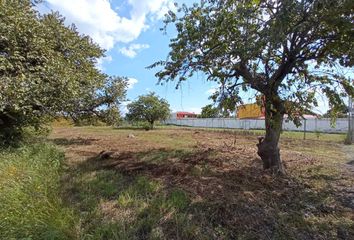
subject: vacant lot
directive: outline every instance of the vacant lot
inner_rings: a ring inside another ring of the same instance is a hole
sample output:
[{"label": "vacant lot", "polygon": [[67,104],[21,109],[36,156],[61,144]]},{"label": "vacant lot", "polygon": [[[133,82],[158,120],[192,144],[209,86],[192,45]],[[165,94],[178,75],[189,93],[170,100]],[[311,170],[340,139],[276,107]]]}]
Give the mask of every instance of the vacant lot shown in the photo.
[{"label": "vacant lot", "polygon": [[302,140],[297,136],[287,133],[281,140],[282,155],[288,175],[284,177],[273,176],[262,170],[262,164],[256,153],[257,135],[241,132],[228,132],[175,128],[162,128],[152,131],[129,129],[115,129],[102,127],[90,128],[55,128],[51,137],[52,141],[63,148],[66,154],[67,170],[62,180],[63,186],[63,198],[68,207],[73,208],[77,217],[76,236],[81,239],[350,239],[354,234],[354,182],[353,161],[349,157],[353,151],[353,147],[344,147],[338,140],[338,136],[319,138],[320,140]]}]

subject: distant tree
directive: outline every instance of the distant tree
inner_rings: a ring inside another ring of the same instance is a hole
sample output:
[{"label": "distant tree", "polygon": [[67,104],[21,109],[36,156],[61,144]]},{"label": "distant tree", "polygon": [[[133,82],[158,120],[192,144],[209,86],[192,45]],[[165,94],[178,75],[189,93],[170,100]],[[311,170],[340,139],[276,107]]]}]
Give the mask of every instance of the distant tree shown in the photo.
[{"label": "distant tree", "polygon": [[115,107],[125,96],[126,79],[120,78],[111,78],[100,72],[96,67],[96,59],[104,56],[104,51],[87,36],[80,35],[74,26],[68,27],[64,25],[64,19],[57,12],[44,15],[39,15],[33,7],[36,1],[22,0],[0,1],[0,139],[0,143],[10,142],[21,136],[22,130],[25,126],[41,127],[43,123],[56,116],[65,114],[76,116],[84,112],[92,114],[108,111],[111,107]]},{"label": "distant tree", "polygon": [[219,109],[218,109],[211,104],[204,106],[202,109],[200,116],[200,118],[217,118],[219,115]]},{"label": "distant tree", "polygon": [[[160,83],[177,79],[177,87],[197,72],[202,72],[208,76],[207,80],[216,81],[220,84],[220,89],[215,94],[215,100],[220,102],[228,101],[227,106],[235,106],[238,102],[242,103],[241,92],[252,89],[260,95],[265,95],[265,111],[266,133],[264,138],[260,138],[258,146],[258,154],[263,162],[264,169],[271,169],[275,172],[283,172],[278,144],[280,136],[284,114],[288,114],[293,121],[298,124],[301,116],[301,109],[305,109],[317,104],[316,93],[324,93],[333,107],[342,104],[343,100],[342,96],[354,95],[353,83],[337,70],[343,67],[352,67],[354,62],[353,58],[354,52],[353,16],[354,2],[350,0],[301,0],[202,0],[199,4],[195,3],[190,7],[183,5],[179,8],[177,14],[170,12],[165,20],[166,26],[170,23],[174,23],[177,30],[177,36],[171,40],[169,58],[165,61],[157,62],[149,67],[163,66],[162,70],[157,73]],[[287,100],[296,103],[284,107]]]},{"label": "distant tree", "polygon": [[129,121],[145,121],[149,123],[150,129],[153,129],[155,122],[159,120],[164,120],[168,118],[170,114],[170,106],[166,100],[158,97],[155,93],[151,93],[139,96],[137,100],[127,105],[128,111],[126,116]]}]

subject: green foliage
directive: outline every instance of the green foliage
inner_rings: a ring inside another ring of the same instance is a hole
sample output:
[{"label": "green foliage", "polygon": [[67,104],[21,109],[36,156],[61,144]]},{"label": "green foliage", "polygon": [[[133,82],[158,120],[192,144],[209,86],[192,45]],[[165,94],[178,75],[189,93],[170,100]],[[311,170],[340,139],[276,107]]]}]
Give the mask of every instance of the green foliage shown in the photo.
[{"label": "green foliage", "polygon": [[105,110],[104,113],[103,118],[105,123],[110,126],[117,126],[121,125],[123,120],[121,116],[120,111],[118,108],[118,106],[114,106],[116,107],[112,107]]},{"label": "green foliage", "polygon": [[205,106],[202,109],[200,116],[200,118],[215,118],[219,116],[219,110],[217,108],[213,107],[214,106],[210,104]]},{"label": "green foliage", "polygon": [[334,107],[330,109],[324,114],[323,113],[323,117],[328,118],[347,118],[348,116],[348,107],[345,105],[340,105],[335,107]]},{"label": "green foliage", "polygon": [[127,78],[117,77],[106,77],[100,88],[92,89],[89,95],[83,95],[79,98],[73,100],[71,104],[65,109],[67,115],[74,120],[75,125],[83,125],[83,123],[90,125],[94,125],[99,122],[102,122],[112,126],[120,124],[121,118],[119,107],[121,102],[125,100],[127,85]]},{"label": "green foliage", "polygon": [[[223,1],[207,0],[189,7],[183,5],[179,8],[177,13],[170,12],[165,20],[166,26],[171,23],[175,24],[177,31],[177,37],[172,39],[170,44],[171,50],[167,61],[161,61],[154,64],[149,67],[163,66],[163,69],[156,74],[161,83],[176,80],[178,86],[197,72],[202,72],[208,76],[208,80],[218,82],[220,89],[211,97],[216,101],[231,108],[238,102],[242,103],[241,92],[252,90],[264,95],[266,100],[266,118],[269,123],[278,114],[288,114],[294,121],[301,116],[305,110],[317,105],[317,93],[326,95],[331,106],[337,106],[343,104],[343,96],[354,95],[353,82],[344,73],[343,68],[353,66],[354,46],[354,37],[352,29],[354,3],[350,0],[331,1],[325,0],[311,0],[261,1],[247,0],[243,1],[227,0]],[[293,102],[294,106],[284,106],[284,102]]]},{"label": "green foliage", "polygon": [[264,169],[272,168],[275,172],[284,173],[278,146],[284,114],[297,125],[305,110],[318,105],[317,98],[319,93],[326,96],[331,107],[343,105],[343,97],[354,96],[353,82],[346,73],[345,68],[354,66],[354,37],[353,30],[354,2],[350,0],[331,1],[327,0],[286,0],[282,1],[266,0],[262,1],[248,0],[201,0],[199,4],[195,3],[191,8],[183,4],[176,13],[170,11],[165,20],[166,26],[174,22],[178,35],[170,41],[171,50],[166,61],[156,62],[149,67],[163,66],[156,75],[160,83],[177,80],[177,86],[198,72],[206,75],[208,80],[217,82],[220,87],[212,97],[220,106],[233,108],[237,103],[242,103],[242,93],[249,91],[253,94],[264,96],[266,134],[263,140],[259,142],[257,154],[262,158]]},{"label": "green foliage", "polygon": [[126,116],[129,121],[145,121],[150,124],[150,129],[152,129],[156,120],[164,120],[168,118],[170,114],[170,106],[166,100],[162,98],[160,98],[152,92],[146,95],[139,96],[137,100],[127,105],[128,111]]},{"label": "green foliage", "polygon": [[101,73],[96,67],[97,59],[104,56],[104,51],[87,36],[80,35],[73,25],[68,27],[64,25],[64,18],[55,12],[40,16],[33,7],[32,2],[28,0],[22,1],[16,0],[14,1],[0,1],[0,8],[0,94],[0,138],[9,141],[21,136],[21,132],[24,126],[33,126],[39,128],[43,122],[62,114],[70,115],[74,119],[79,115],[86,114],[105,115],[106,111],[101,110],[117,106],[125,97],[126,79],[118,77],[109,77]]},{"label": "green foliage", "polygon": [[114,126],[116,127],[122,124],[122,118],[119,110],[118,107],[119,104],[116,105],[105,109],[89,111],[90,112],[83,112],[83,111],[70,114],[69,119],[73,120],[75,126]]},{"label": "green foliage", "polygon": [[137,124],[147,131],[151,129],[152,129],[153,126],[149,123],[145,121],[144,121]]},{"label": "green foliage", "polygon": [[74,122],[74,126],[80,126],[78,127],[87,126],[105,126],[106,124],[99,119],[96,115],[87,114],[83,114],[75,118]]},{"label": "green foliage", "polygon": [[75,221],[72,211],[64,206],[59,197],[60,193],[59,185],[62,168],[62,162],[64,159],[64,154],[48,144],[35,144],[37,145],[27,146],[14,150],[2,150],[0,157],[0,217],[1,221],[0,228],[0,239],[72,239],[74,231],[73,225]]}]

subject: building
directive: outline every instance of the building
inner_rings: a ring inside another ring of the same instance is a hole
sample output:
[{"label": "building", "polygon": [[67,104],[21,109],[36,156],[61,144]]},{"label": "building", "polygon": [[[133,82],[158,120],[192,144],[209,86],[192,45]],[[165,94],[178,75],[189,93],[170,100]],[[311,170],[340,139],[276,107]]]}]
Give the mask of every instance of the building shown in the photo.
[{"label": "building", "polygon": [[185,112],[181,111],[180,112],[176,112],[171,114],[171,119],[177,119],[192,118],[197,118],[197,114],[189,112]]},{"label": "building", "polygon": [[237,106],[237,110],[236,117],[239,119],[264,119],[265,117],[265,111],[264,107],[260,106],[256,103],[252,103],[254,104],[245,104],[238,107]]},{"label": "building", "polygon": [[[237,106],[237,110],[236,117],[239,119],[265,119],[265,110],[264,106],[261,106],[256,103],[252,103],[254,104],[245,104],[238,107]],[[303,114],[301,118],[306,120],[309,119],[315,119],[319,117],[314,113],[308,110],[308,114]],[[286,113],[284,116],[284,119],[288,119],[288,115]]]}]

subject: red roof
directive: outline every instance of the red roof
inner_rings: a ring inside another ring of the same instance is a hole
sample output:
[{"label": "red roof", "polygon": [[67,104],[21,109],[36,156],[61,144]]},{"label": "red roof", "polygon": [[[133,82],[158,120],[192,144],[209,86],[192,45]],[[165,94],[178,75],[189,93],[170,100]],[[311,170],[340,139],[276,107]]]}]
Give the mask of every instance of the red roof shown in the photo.
[{"label": "red roof", "polygon": [[188,114],[195,115],[195,113],[187,112],[186,112],[180,111],[182,112],[177,112],[177,114]]}]

